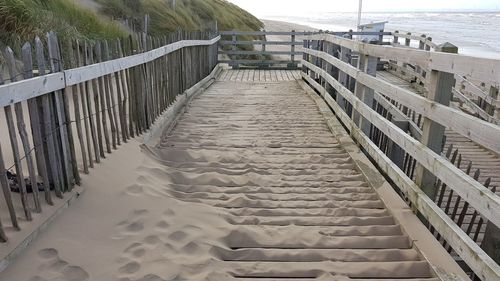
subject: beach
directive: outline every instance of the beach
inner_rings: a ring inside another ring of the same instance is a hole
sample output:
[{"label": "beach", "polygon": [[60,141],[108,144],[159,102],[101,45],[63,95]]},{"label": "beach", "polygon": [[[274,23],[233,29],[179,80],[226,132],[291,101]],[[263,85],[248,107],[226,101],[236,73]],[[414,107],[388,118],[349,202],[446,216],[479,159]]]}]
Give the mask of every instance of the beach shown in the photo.
[{"label": "beach", "polygon": [[[347,276],[360,271],[362,277],[393,277],[387,275],[433,277],[433,270],[426,258],[413,247],[418,244],[436,251],[430,259],[446,254],[435,239],[417,240],[400,227],[403,219],[412,222],[415,232],[428,238],[432,237],[382,177],[376,187],[355,165],[349,153],[359,152],[357,148],[345,148],[331,131],[316,105],[294,80],[299,77],[296,72],[293,81],[280,84],[265,83],[245,84],[239,88],[231,81],[218,82],[207,92],[196,98],[172,130],[165,131],[160,142],[154,145],[146,145],[140,136],[123,144],[93,169],[90,175],[82,175],[82,189],[86,190],[44,230],[0,276],[0,280],[11,281],[133,281],[200,280],[223,281],[238,276],[260,278],[270,274],[277,278],[289,277],[294,278],[315,276],[323,280],[349,280]],[[265,20],[266,31],[315,31],[312,27],[285,22]],[[459,275],[463,273],[451,259],[438,261]],[[292,257],[296,259],[282,268],[279,263]],[[285,40],[287,36],[269,36],[268,40]],[[396,215],[385,208],[386,204],[392,204]],[[392,199],[381,199],[381,193],[390,194]],[[313,259],[309,266],[301,262]],[[290,251],[283,254],[280,247]]]},{"label": "beach", "polygon": [[[362,14],[362,23],[381,22],[387,21],[386,27],[385,31],[393,31],[397,30],[405,32],[411,32],[415,34],[425,34],[433,38],[433,41],[438,44],[449,42],[459,47],[459,53],[467,55],[488,58],[500,59],[500,47],[498,40],[500,33],[497,28],[500,24],[500,12],[496,11],[483,12],[463,11],[449,12],[435,11],[421,12],[367,12]],[[357,13],[347,12],[319,12],[314,14],[302,15],[276,16],[273,15],[261,16],[267,20],[287,22],[295,23],[288,26],[294,28],[298,26],[309,26],[317,29],[333,31],[339,31],[356,30]]]}]

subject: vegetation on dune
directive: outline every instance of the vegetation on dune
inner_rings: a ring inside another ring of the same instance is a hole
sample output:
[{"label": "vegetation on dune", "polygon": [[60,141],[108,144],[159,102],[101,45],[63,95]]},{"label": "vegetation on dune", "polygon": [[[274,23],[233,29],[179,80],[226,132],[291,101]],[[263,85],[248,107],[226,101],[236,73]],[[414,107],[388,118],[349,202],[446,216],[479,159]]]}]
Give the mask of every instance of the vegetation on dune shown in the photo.
[{"label": "vegetation on dune", "polygon": [[121,37],[127,35],[126,30],[117,23],[103,18],[90,10],[83,8],[72,0],[0,0],[0,42],[9,45],[17,45],[23,42],[32,40],[35,35],[43,36],[49,31],[55,31],[61,39],[69,38],[84,39],[105,39]]},{"label": "vegetation on dune", "polygon": [[0,42],[7,45],[18,45],[23,42],[32,40],[36,35],[43,36],[49,31],[55,31],[62,41],[68,38],[94,40],[115,38],[125,36],[131,32],[122,22],[127,21],[137,27],[141,26],[145,14],[149,14],[150,18],[149,33],[153,35],[160,35],[180,29],[185,30],[201,30],[212,26],[216,20],[220,30],[259,30],[264,25],[258,19],[239,7],[224,0],[176,0],[176,7],[172,7],[171,0],[86,0],[92,3],[96,2],[99,11],[93,11],[79,4],[77,0],[0,0]]},{"label": "vegetation on dune", "polygon": [[101,5],[102,13],[117,19],[126,19],[134,21],[134,24],[139,26],[143,21],[142,15],[149,14],[151,19],[150,28],[151,35],[159,35],[169,31],[174,31],[179,29],[190,30],[200,30],[212,25],[216,20],[220,30],[258,30],[263,27],[263,23],[249,13],[235,5],[225,0],[177,0],[175,7],[172,7],[172,0],[97,0]]}]

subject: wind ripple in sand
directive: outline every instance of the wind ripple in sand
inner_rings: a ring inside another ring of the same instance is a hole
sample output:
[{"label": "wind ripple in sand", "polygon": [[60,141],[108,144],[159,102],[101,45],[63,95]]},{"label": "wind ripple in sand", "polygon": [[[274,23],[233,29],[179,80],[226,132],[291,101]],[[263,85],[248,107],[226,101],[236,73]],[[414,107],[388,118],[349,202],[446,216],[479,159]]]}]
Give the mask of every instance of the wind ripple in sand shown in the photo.
[{"label": "wind ripple in sand", "polygon": [[411,242],[403,232],[339,143],[332,135],[313,102],[303,95],[295,82],[278,84],[248,84],[236,94],[234,87],[242,84],[215,83],[209,91],[196,99],[171,132],[165,136],[159,146],[149,150],[152,157],[137,170],[139,177],[122,192],[127,196],[147,198],[151,205],[141,211],[132,211],[116,224],[117,234],[112,238],[126,246],[116,258],[116,278],[120,281],[157,281],[206,280],[210,281],[296,279],[313,280],[350,280],[349,276],[372,279],[389,278],[418,278],[432,280],[432,271],[411,246]]}]

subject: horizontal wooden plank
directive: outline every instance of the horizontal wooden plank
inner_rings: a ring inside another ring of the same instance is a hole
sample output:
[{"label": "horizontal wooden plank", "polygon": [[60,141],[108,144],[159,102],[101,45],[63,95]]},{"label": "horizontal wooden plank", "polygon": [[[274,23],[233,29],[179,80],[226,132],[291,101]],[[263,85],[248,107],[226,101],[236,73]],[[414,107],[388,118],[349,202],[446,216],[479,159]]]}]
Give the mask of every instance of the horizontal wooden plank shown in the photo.
[{"label": "horizontal wooden plank", "polygon": [[385,81],[362,72],[356,68],[326,53],[309,49],[303,49],[304,52],[322,59],[326,61],[355,79],[362,84],[412,109],[450,129],[495,152],[500,154],[500,127],[475,117],[462,112],[461,111],[429,100],[408,90],[389,83]]},{"label": "horizontal wooden plank", "polygon": [[454,54],[439,52],[432,52],[416,49],[368,44],[328,34],[317,34],[306,37],[310,40],[324,40],[350,49],[360,53],[375,57],[418,65],[425,69],[429,69],[451,73],[490,83],[494,85],[500,85],[500,60],[496,59],[490,59]]},{"label": "horizontal wooden plank", "polygon": [[225,51],[220,49],[219,54],[238,55],[298,55],[302,55],[302,52],[281,51],[249,51],[231,50]]},{"label": "horizontal wooden plank", "polygon": [[306,32],[294,31],[296,32],[288,31],[221,31],[220,34],[222,36],[243,35],[242,36],[254,36],[275,35],[294,35],[298,36],[303,35],[308,35],[316,33],[314,32]]},{"label": "horizontal wooden plank", "polygon": [[246,64],[270,64],[268,65],[277,64],[283,64],[292,63],[299,64],[300,62],[300,60],[293,60],[295,61],[287,60],[251,60],[247,59],[249,60],[219,60],[219,63],[227,63]]},{"label": "horizontal wooden plank", "polygon": [[500,101],[498,101],[494,99],[487,93],[471,82],[461,76],[457,75],[455,75],[456,83],[457,85],[464,86],[466,91],[471,94],[475,96],[477,98],[475,99],[480,98],[487,102],[489,104],[498,107],[500,107]]},{"label": "horizontal wooden plank", "polygon": [[422,36],[422,34],[412,34],[414,33],[407,34],[409,33],[398,31],[400,32],[393,32],[393,36],[396,36],[402,38],[410,39],[419,41],[424,42],[426,41],[427,37],[428,36]]},{"label": "horizontal wooden plank", "polygon": [[292,41],[268,41],[256,40],[254,41],[220,41],[219,44],[222,45],[264,45],[262,44],[269,45],[286,45],[290,46],[295,45],[303,45],[303,41],[290,42]]},{"label": "horizontal wooden plank", "polygon": [[54,73],[47,75],[19,81],[7,84],[0,86],[0,107],[4,107],[10,105],[35,97],[64,88],[65,86],[64,73]]},{"label": "horizontal wooden plank", "polygon": [[498,125],[500,124],[499,120],[488,114],[480,107],[475,103],[468,98],[459,91],[454,88],[453,89],[454,97],[457,97],[460,101],[464,103],[468,106],[477,114],[483,119],[491,123]]},{"label": "horizontal wooden plank", "polygon": [[339,106],[333,98],[326,92],[322,86],[308,76],[302,73],[302,77],[314,88],[321,93],[325,101],[333,110],[337,116],[349,130],[352,137],[358,142],[385,173],[408,197],[415,207],[448,242],[469,266],[475,272],[485,280],[497,280],[500,275],[500,267],[452,220],[409,178],[362,132]]},{"label": "horizontal wooden plank", "polygon": [[428,65],[429,61],[429,53],[431,52],[408,48],[397,47],[368,44],[358,41],[348,39],[328,34],[317,34],[308,36],[306,39],[313,40],[324,40],[344,47],[352,50],[356,52],[375,57],[418,65],[424,67]]},{"label": "horizontal wooden plank", "polygon": [[[303,32],[297,31],[293,32],[281,31],[222,31],[219,33],[223,36],[242,35],[253,36],[276,35],[294,35],[299,36],[316,34],[320,32]],[[392,35],[392,32],[378,32],[358,31],[360,32],[354,31],[332,31],[327,34],[340,35],[346,34],[357,35]]]},{"label": "horizontal wooden plank", "polygon": [[451,188],[486,218],[496,225],[500,227],[500,197],[492,192],[456,167],[447,160],[404,132],[398,127],[380,115],[370,107],[364,103],[351,92],[331,76],[322,69],[306,61],[302,61],[302,65],[308,68],[318,74],[352,105],[357,112],[386,135],[395,143],[403,149],[414,158],[418,162]]},{"label": "horizontal wooden plank", "polygon": [[0,107],[2,107],[36,97],[87,81],[154,60],[167,54],[185,47],[211,45],[217,43],[220,39],[220,35],[210,40],[186,40],[177,42],[143,53],[131,56],[86,66],[38,77],[7,84],[0,86]]}]

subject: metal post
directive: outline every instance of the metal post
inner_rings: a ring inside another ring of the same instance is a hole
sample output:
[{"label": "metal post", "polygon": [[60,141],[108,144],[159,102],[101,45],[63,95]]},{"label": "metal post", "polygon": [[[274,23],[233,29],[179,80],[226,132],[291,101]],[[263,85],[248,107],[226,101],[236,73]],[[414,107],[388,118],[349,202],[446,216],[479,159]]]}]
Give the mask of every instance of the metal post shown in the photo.
[{"label": "metal post", "polygon": [[291,63],[289,68],[295,68],[296,66],[294,61],[295,61],[295,43],[296,36],[295,34],[295,30],[292,30],[291,41],[292,42],[291,49]]},{"label": "metal post", "polygon": [[359,0],[358,16],[357,23],[357,29],[359,32],[361,23],[362,11],[362,0]]}]

